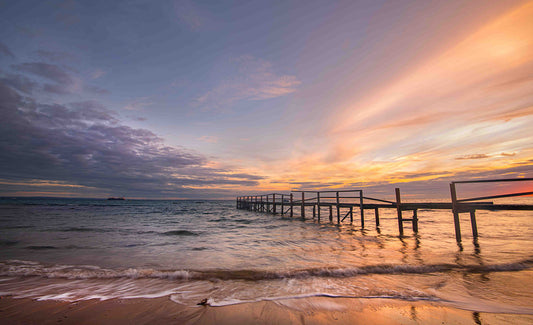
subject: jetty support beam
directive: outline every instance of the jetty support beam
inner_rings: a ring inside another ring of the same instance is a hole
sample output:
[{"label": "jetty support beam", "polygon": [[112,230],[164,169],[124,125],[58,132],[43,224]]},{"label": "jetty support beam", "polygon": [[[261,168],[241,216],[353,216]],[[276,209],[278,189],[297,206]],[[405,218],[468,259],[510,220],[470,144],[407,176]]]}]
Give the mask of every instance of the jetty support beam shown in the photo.
[{"label": "jetty support beam", "polygon": [[457,197],[455,183],[451,182],[453,183],[450,183],[450,189],[452,204],[452,210],[454,218],[454,221],[455,231],[456,240],[459,244],[461,241],[461,234],[460,225],[459,212],[457,202]]},{"label": "jetty support beam", "polygon": [[399,232],[400,236],[403,236],[403,220],[402,216],[401,199],[400,190],[399,188],[395,188],[396,200],[396,205],[398,222]]}]

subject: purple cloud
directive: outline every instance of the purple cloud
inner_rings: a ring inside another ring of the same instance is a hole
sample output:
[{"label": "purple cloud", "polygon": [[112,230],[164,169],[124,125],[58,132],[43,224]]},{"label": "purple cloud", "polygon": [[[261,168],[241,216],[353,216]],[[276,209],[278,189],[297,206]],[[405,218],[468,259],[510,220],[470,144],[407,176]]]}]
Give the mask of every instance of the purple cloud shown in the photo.
[{"label": "purple cloud", "polygon": [[77,102],[66,105],[37,103],[33,98],[21,96],[15,89],[4,82],[0,82],[0,112],[4,118],[3,126],[0,130],[0,178],[13,181],[52,180],[58,182],[65,182],[128,196],[156,197],[173,195],[177,196],[193,192],[189,187],[229,185],[256,185],[261,176],[234,173],[230,170],[205,167],[208,158],[198,153],[184,148],[166,146],[161,138],[149,130],[132,128],[122,124],[113,113],[97,102],[91,101]]}]

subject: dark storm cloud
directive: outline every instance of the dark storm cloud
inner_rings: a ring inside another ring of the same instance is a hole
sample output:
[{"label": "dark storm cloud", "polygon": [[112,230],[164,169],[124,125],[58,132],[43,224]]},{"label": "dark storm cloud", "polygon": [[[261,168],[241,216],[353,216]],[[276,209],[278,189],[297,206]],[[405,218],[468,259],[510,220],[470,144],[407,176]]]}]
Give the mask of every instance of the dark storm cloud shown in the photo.
[{"label": "dark storm cloud", "polygon": [[[260,176],[245,174],[232,174],[230,170],[208,168],[204,166],[208,159],[202,155],[183,148],[165,146],[162,139],[149,130],[132,128],[121,123],[114,114],[97,102],[89,101],[73,103],[67,105],[51,104],[42,104],[29,97],[24,97],[8,84],[0,81],[0,112],[4,123],[0,131],[0,179],[16,181],[26,181],[38,179],[58,181],[100,189],[109,192],[118,192],[122,195],[156,197],[160,195],[168,196],[191,192],[186,186],[249,185],[256,185]],[[58,80],[62,80],[63,76],[54,70],[42,69]]]}]

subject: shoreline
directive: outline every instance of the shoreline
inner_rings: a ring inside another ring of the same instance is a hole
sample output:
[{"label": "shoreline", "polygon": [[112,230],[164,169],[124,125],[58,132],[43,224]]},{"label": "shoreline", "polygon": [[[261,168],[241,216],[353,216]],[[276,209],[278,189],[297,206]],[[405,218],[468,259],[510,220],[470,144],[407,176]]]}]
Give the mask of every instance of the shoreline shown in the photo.
[{"label": "shoreline", "polygon": [[169,297],[101,300],[96,299],[73,302],[54,300],[40,301],[28,298],[15,298],[9,296],[0,298],[0,318],[3,324],[165,324],[173,323],[184,324],[313,324],[482,324],[496,323],[533,324],[533,315],[474,312],[460,309],[433,302],[421,301],[405,301],[385,299],[346,298],[317,297],[301,299],[291,299],[279,302],[263,301],[216,307],[207,306],[189,307],[171,301]]}]

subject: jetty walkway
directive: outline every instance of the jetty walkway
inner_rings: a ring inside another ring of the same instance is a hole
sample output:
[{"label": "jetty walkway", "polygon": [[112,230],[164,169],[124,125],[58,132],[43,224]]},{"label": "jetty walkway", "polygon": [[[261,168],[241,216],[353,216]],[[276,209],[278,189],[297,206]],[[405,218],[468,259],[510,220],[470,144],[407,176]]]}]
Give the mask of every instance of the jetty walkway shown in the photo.
[{"label": "jetty walkway", "polygon": [[[379,209],[395,209],[397,213],[398,229],[401,237],[404,233],[404,222],[411,222],[413,232],[418,232],[418,209],[439,210],[450,210],[453,214],[456,240],[461,243],[461,233],[459,217],[459,213],[469,213],[473,237],[477,239],[478,235],[476,216],[476,210],[488,210],[492,211],[507,210],[514,210],[533,211],[533,204],[496,204],[490,201],[483,201],[492,199],[533,195],[533,186],[527,187],[529,191],[488,196],[464,198],[459,199],[457,193],[457,184],[512,182],[532,182],[533,178],[517,178],[515,179],[497,179],[462,181],[450,182],[450,189],[451,202],[402,202],[400,188],[395,188],[395,201],[392,201],[365,196],[362,189],[318,191],[292,191],[288,193],[272,193],[260,195],[244,196],[236,197],[236,208],[259,212],[284,215],[295,217],[295,207],[299,210],[300,217],[305,219],[307,210],[312,210],[312,216],[320,221],[323,216],[323,210],[326,209],[326,216],[331,223],[335,217],[339,224],[349,217],[351,224],[354,218],[354,209],[359,211],[361,227],[365,228],[365,211],[369,210],[373,211],[376,226],[380,226]],[[412,213],[411,217],[404,217],[404,212]]]}]

